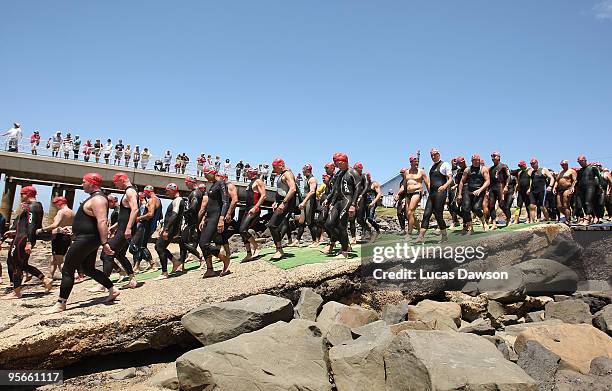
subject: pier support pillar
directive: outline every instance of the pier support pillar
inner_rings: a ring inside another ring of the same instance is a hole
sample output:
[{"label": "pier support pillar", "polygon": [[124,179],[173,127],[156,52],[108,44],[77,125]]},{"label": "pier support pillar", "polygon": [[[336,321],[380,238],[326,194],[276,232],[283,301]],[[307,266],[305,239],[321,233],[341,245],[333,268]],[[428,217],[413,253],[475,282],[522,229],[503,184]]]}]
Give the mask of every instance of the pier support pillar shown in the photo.
[{"label": "pier support pillar", "polygon": [[16,189],[16,183],[11,181],[9,177],[5,175],[5,181],[4,188],[0,205],[0,212],[5,218],[8,223],[10,223],[14,201]]},{"label": "pier support pillar", "polygon": [[75,195],[75,189],[73,188],[66,188],[65,191],[65,196],[68,202],[68,204],[67,204],[70,209],[73,209],[74,205]]},{"label": "pier support pillar", "polygon": [[50,225],[53,221],[56,215],[58,210],[56,206],[52,202],[55,197],[63,195],[63,191],[61,187],[57,185],[53,185],[51,189],[51,193],[48,212],[46,216],[46,220],[44,224],[46,225]]}]

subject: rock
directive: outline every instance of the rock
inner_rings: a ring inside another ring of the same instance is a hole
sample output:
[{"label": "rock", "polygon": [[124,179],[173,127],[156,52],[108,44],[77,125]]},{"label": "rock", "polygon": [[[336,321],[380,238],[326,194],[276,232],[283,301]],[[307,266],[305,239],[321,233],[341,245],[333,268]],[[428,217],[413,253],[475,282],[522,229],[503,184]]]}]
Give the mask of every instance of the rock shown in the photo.
[{"label": "rock", "polygon": [[469,322],[471,322],[481,317],[486,313],[488,300],[485,295],[480,295],[473,297],[465,293],[452,291],[447,291],[445,294],[447,300],[454,302],[460,305],[461,309],[461,318]]},{"label": "rock", "polygon": [[528,323],[520,324],[505,326],[503,332],[508,335],[516,337],[522,332],[529,329],[534,327],[538,327],[544,325],[556,325],[563,324],[562,320],[556,319],[547,319],[543,321],[536,323]]},{"label": "rock", "polygon": [[420,321],[433,324],[435,330],[444,330],[457,331],[457,326],[454,320],[445,314],[436,310],[429,309],[422,307],[413,306],[411,305],[408,309],[408,320],[413,321]]},{"label": "rock", "polygon": [[541,310],[539,311],[531,312],[526,315],[526,321],[529,322],[539,322],[544,321],[545,317],[545,311]]},{"label": "rock", "polygon": [[240,335],[232,339],[190,351],[177,359],[176,365],[180,388],[187,391],[220,389],[236,391],[249,390],[331,390],[325,357],[326,353],[321,332],[314,322],[294,318],[290,323],[278,322],[257,331]]},{"label": "rock", "polygon": [[396,304],[388,304],[383,307],[382,318],[387,324],[392,324],[399,323],[405,320],[407,316],[408,307],[409,303],[407,300],[403,300]]},{"label": "rock", "polygon": [[592,319],[589,307],[587,304],[580,300],[564,300],[566,301],[548,303],[545,307],[545,317],[548,319],[559,319],[566,323],[578,324],[583,323],[592,324]]},{"label": "rock", "polygon": [[602,310],[595,314],[593,318],[593,324],[598,328],[603,331],[612,336],[612,305],[609,304]]},{"label": "rock", "polygon": [[577,293],[574,297],[584,302],[589,305],[591,314],[593,314],[602,310],[606,305],[610,304],[608,298],[597,295],[594,295],[590,293],[585,294],[581,293]]},{"label": "rock", "polygon": [[291,302],[287,299],[264,294],[250,296],[241,300],[202,305],[183,316],[181,322],[185,328],[205,346],[230,339],[244,333],[252,332],[279,321],[290,321],[293,317],[293,307]]},{"label": "rock", "polygon": [[540,384],[540,390],[552,390],[554,383],[554,377],[560,364],[560,357],[542,346],[538,342],[532,341],[528,341],[524,349],[519,355],[517,364],[529,375]]},{"label": "rock", "polygon": [[459,332],[470,333],[481,335],[495,335],[495,329],[492,325],[490,319],[484,319],[480,318],[459,329]]},{"label": "rock", "polygon": [[525,276],[523,272],[512,267],[503,267],[496,271],[508,272],[508,279],[501,279],[497,280],[493,279],[482,280],[478,282],[478,291],[481,293],[485,293],[490,300],[494,300],[503,303],[512,303],[520,301],[524,299],[526,295],[526,288]]},{"label": "rock", "polygon": [[470,281],[465,284],[461,290],[461,292],[471,296],[476,296],[479,294],[478,290],[478,286],[477,282],[471,281]]},{"label": "rock", "polygon": [[522,369],[504,358],[502,354],[490,343],[482,337],[471,334],[442,331],[421,331],[407,330],[399,333],[389,345],[384,354],[387,379],[386,390],[448,390],[467,389],[536,390],[538,385]]},{"label": "rock", "polygon": [[580,281],[578,285],[577,290],[583,292],[608,292],[612,291],[612,285],[608,281],[602,280],[583,280],[585,281]]},{"label": "rock", "polygon": [[383,354],[386,348],[393,338],[388,328],[378,328],[379,333],[377,335],[369,334],[347,344],[331,348],[329,352],[329,360],[335,384],[338,391],[368,390],[381,390],[385,388],[385,368]]},{"label": "rock", "polygon": [[343,344],[353,340],[351,330],[348,326],[341,324],[336,323],[332,323],[326,324],[316,323],[320,329],[323,337],[331,346],[335,346]]},{"label": "rock", "polygon": [[512,266],[513,269],[519,270],[524,274],[525,286],[525,292],[530,295],[538,295],[536,294],[546,295],[550,293],[571,293],[575,292],[577,288],[578,276],[573,270],[561,263],[550,259],[532,259]]},{"label": "rock", "polygon": [[553,295],[553,298],[555,302],[558,302],[568,300],[572,298],[571,296],[563,295]]},{"label": "rock", "polygon": [[157,387],[170,389],[175,390],[179,390],[179,383],[176,368],[176,364],[172,363],[168,368],[163,369],[151,377],[146,383],[152,386]]},{"label": "rock", "polygon": [[136,369],[134,368],[127,368],[111,374],[110,376],[115,380],[123,380],[132,378],[136,377]]},{"label": "rock", "polygon": [[500,303],[496,301],[492,300],[490,300],[487,304],[487,315],[492,319],[497,319],[501,317],[502,316],[506,315],[507,311],[505,307]]},{"label": "rock", "polygon": [[461,326],[461,315],[462,311],[460,305],[456,303],[452,302],[439,302],[431,300],[426,299],[418,303],[416,307],[428,310],[436,311],[446,315],[454,321],[457,326]]},{"label": "rock", "polygon": [[356,305],[349,306],[336,302],[332,301],[325,304],[317,318],[317,323],[325,324],[334,323],[339,323],[351,328],[356,328],[375,321],[379,319],[378,315],[375,311],[363,308]]},{"label": "rock", "polygon": [[389,333],[390,331],[389,327],[384,320],[379,320],[374,322],[366,324],[366,325],[351,329],[351,333],[355,339],[363,336],[369,338],[374,338],[379,335],[383,333]]},{"label": "rock", "polygon": [[554,391],[610,391],[612,388],[612,376],[603,377],[587,375],[568,370],[558,370],[555,379]]},{"label": "rock", "polygon": [[612,375],[612,359],[607,357],[602,356],[596,358],[591,361],[589,374],[599,376],[607,376]]},{"label": "rock", "polygon": [[518,335],[514,344],[514,348],[519,355],[525,349],[527,341],[535,341],[561,358],[560,368],[578,371],[584,374],[588,374],[591,360],[600,356],[612,357],[612,339],[604,333],[590,325],[582,324],[564,324],[550,325],[541,323],[532,324],[535,326],[527,328]]},{"label": "rock", "polygon": [[497,322],[505,326],[508,325],[513,325],[518,323],[518,319],[517,315],[503,315],[497,319]]},{"label": "rock", "polygon": [[394,334],[398,334],[400,332],[404,330],[434,330],[436,325],[435,321],[420,321],[406,321],[399,323],[390,325],[389,327],[391,332]]},{"label": "rock", "polygon": [[299,319],[303,319],[315,321],[319,310],[323,302],[322,297],[318,294],[311,288],[301,288],[300,291],[300,296],[297,304],[294,309],[294,317]]}]

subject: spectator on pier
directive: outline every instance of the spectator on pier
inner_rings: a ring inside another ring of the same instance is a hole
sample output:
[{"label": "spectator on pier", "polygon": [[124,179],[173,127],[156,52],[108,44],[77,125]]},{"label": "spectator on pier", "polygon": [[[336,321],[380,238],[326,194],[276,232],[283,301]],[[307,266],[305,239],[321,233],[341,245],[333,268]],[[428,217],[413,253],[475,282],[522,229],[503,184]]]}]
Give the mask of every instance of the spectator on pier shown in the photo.
[{"label": "spectator on pier", "polygon": [[38,131],[34,131],[30,138],[31,151],[32,155],[37,155],[37,150],[40,143],[40,135]]},{"label": "spectator on pier", "polygon": [[122,139],[119,139],[117,144],[115,146],[115,152],[114,165],[120,165],[121,159],[123,156],[124,145],[122,141]]},{"label": "spectator on pier", "polygon": [[151,154],[148,148],[145,147],[141,155],[141,169],[146,170],[151,156]]},{"label": "spectator on pier", "polygon": [[161,159],[156,159],[154,165],[154,170],[157,171],[163,172],[164,170],[164,165]]},{"label": "spectator on pier", "polygon": [[231,164],[230,159],[226,159],[223,165],[223,174],[227,176],[229,176],[231,168]]},{"label": "spectator on pier", "polygon": [[96,139],[93,146],[93,152],[95,157],[96,163],[99,163],[101,154],[102,146],[101,140],[100,139]]},{"label": "spectator on pier", "polygon": [[70,152],[72,151],[73,144],[73,140],[70,132],[68,132],[62,142],[63,144],[63,149],[64,157],[65,159],[69,159]]},{"label": "spectator on pier", "polygon": [[213,164],[212,156],[209,154],[207,157],[207,162],[208,166],[212,166]]},{"label": "spectator on pier", "polygon": [[74,160],[78,160],[79,158],[79,154],[81,147],[81,140],[79,135],[76,135],[73,141],[73,149],[72,147],[73,152]]},{"label": "spectator on pier", "polygon": [[10,152],[18,152],[18,145],[21,141],[23,136],[21,127],[19,123],[13,123],[13,127],[7,130],[2,136],[6,136],[7,140],[6,141],[7,150]]},{"label": "spectator on pier", "polygon": [[175,164],[175,173],[179,173],[180,172],[180,168],[182,164],[182,155],[180,152],[178,155],[177,153]]},{"label": "spectator on pier", "polygon": [[123,152],[124,161],[125,163],[125,167],[129,167],[129,166],[131,159],[131,153],[132,153],[130,143],[129,145],[128,143]]},{"label": "spectator on pier", "polygon": [[164,171],[166,172],[170,172],[170,167],[172,159],[172,155],[170,151],[171,150],[167,150],[163,158]]},{"label": "spectator on pier", "polygon": [[83,148],[84,160],[85,162],[89,162],[91,154],[93,149],[93,144],[92,146],[91,140],[87,140]]},{"label": "spectator on pier", "polygon": [[59,157],[59,153],[62,142],[63,141],[62,136],[60,131],[57,131],[53,137],[52,140],[52,156],[55,157]]},{"label": "spectator on pier", "polygon": [[141,160],[142,156],[139,145],[136,145],[133,154],[133,160],[134,168],[138,168],[138,165]]},{"label": "spectator on pier", "polygon": [[216,156],[214,164],[215,167],[215,171],[220,172],[221,172],[221,163],[220,156]]},{"label": "spectator on pier", "polygon": [[106,164],[110,164],[110,158],[113,148],[112,140],[109,138],[103,148],[103,152],[104,158]]},{"label": "spectator on pier", "polygon": [[243,172],[242,176],[243,182],[247,182],[247,177],[246,173],[251,169],[251,167],[250,163],[246,162],[244,165]]},{"label": "spectator on pier", "polygon": [[241,174],[243,169],[244,169],[244,164],[242,160],[239,160],[235,167],[236,179],[237,182],[240,181]]},{"label": "spectator on pier", "polygon": [[203,171],[206,160],[205,155],[206,154],[202,153],[197,157],[196,162],[196,168],[197,166],[196,176],[200,177],[201,176],[203,175]]},{"label": "spectator on pier", "polygon": [[264,163],[260,171],[262,181],[263,179],[264,184],[267,183],[269,171],[269,165]]}]

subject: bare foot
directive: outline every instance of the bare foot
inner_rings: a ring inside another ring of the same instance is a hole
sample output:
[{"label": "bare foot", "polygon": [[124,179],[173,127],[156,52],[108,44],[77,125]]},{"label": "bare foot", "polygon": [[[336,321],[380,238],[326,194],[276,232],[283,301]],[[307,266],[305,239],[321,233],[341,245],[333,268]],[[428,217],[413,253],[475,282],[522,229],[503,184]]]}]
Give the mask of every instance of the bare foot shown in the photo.
[{"label": "bare foot", "polygon": [[288,247],[298,247],[300,246],[300,242],[297,240],[295,240],[289,244],[288,243]]},{"label": "bare foot", "polygon": [[27,283],[28,282],[32,279],[32,275],[27,273],[26,274],[26,275],[23,281],[23,283]]},{"label": "bare foot", "polygon": [[247,254],[242,260],[241,262],[248,262],[253,260],[253,258],[252,254]]},{"label": "bare foot", "polygon": [[96,286],[98,287],[88,289],[88,292],[93,293],[100,293],[105,292],[108,290],[101,285]]},{"label": "bare foot", "polygon": [[177,260],[174,260],[174,257],[172,260],[173,267],[171,273],[176,273],[174,272],[182,271],[183,269],[183,264]]},{"label": "bare foot", "polygon": [[216,275],[215,271],[212,269],[207,269],[207,270],[202,276],[203,278],[207,278],[212,277]]},{"label": "bare foot", "polygon": [[282,250],[277,250],[275,254],[273,255],[271,259],[274,260],[278,260],[282,258],[285,254]]},{"label": "bare foot", "polygon": [[222,276],[220,277],[228,275],[232,273],[230,270],[224,270],[220,272],[219,276]]},{"label": "bare foot", "polygon": [[62,312],[66,310],[66,304],[57,302],[54,306],[40,313],[43,315],[48,315],[50,314]]},{"label": "bare foot", "polygon": [[52,281],[54,281],[50,278],[44,278],[43,280],[43,284],[46,292],[49,293],[52,289]]},{"label": "bare foot", "polygon": [[328,255],[330,254],[332,249],[331,250],[331,246],[329,246],[325,247],[326,248],[320,250],[321,253]]},{"label": "bare foot", "polygon": [[318,242],[314,242],[312,243],[306,247],[310,248],[315,248],[319,246],[319,243]]},{"label": "bare foot", "polygon": [[254,249],[253,254],[253,258],[257,258],[260,255],[261,251],[261,247],[258,247]]},{"label": "bare foot", "polygon": [[345,251],[341,252],[337,255],[332,258],[334,259],[348,259],[349,257],[348,252],[343,252]]},{"label": "bare foot", "polygon": [[104,302],[106,303],[114,301],[120,294],[120,291],[114,287],[113,287],[109,289],[109,295],[105,298]]},{"label": "bare foot", "polygon": [[154,280],[164,280],[169,278],[168,273],[162,273],[161,275],[153,279]]},{"label": "bare foot", "polygon": [[128,284],[124,285],[123,288],[127,288],[132,289],[136,288],[138,285],[138,284],[135,278],[131,278]]},{"label": "bare foot", "polygon": [[21,294],[14,291],[6,295],[1,298],[3,300],[8,300],[17,299],[21,298]]}]

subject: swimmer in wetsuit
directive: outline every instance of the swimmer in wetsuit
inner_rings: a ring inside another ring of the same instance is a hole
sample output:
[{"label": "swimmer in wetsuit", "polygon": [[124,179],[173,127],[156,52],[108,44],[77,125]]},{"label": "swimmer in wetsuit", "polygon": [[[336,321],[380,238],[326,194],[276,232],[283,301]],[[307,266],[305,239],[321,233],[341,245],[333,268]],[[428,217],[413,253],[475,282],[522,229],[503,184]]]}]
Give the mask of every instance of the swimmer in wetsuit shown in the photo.
[{"label": "swimmer in wetsuit", "polygon": [[114,254],[108,242],[108,227],[107,223],[108,213],[108,202],[106,197],[100,190],[103,180],[102,176],[96,173],[88,173],[83,178],[83,190],[90,195],[80,206],[74,217],[72,228],[72,232],[75,237],[66,255],[62,271],[62,280],[58,302],[51,308],[42,313],[47,314],[64,311],[66,308],[66,304],[74,284],[74,276],[77,269],[81,269],[86,275],[92,278],[108,290],[108,295],[105,301],[113,301],[120,293],[109,279],[103,272],[95,268],[97,251],[101,244],[105,254],[110,255]]},{"label": "swimmer in wetsuit", "polygon": [[139,271],[140,267],[140,263],[145,259],[149,264],[149,268],[146,270],[153,270],[155,264],[153,261],[152,256],[147,247],[152,234],[156,231],[158,223],[163,218],[162,206],[161,201],[154,192],[154,189],[152,185],[146,185],[143,191],[147,198],[146,205],[143,212],[136,220],[139,225],[140,235],[134,238],[136,249],[134,256],[135,264],[134,268]]},{"label": "swimmer in wetsuit", "polygon": [[161,275],[156,278],[158,280],[169,278],[167,267],[168,260],[169,258],[173,265],[172,273],[180,269],[182,263],[177,259],[173,255],[167,248],[173,239],[179,235],[184,211],[184,202],[179,192],[178,187],[175,183],[169,183],[166,187],[166,194],[172,201],[168,206],[165,214],[162,231],[157,240],[155,245],[155,249],[158,254],[162,271]]},{"label": "swimmer in wetsuit", "polygon": [[246,191],[246,200],[245,211],[240,223],[239,231],[246,249],[246,255],[242,262],[247,262],[253,260],[259,256],[260,248],[250,231],[260,218],[261,212],[261,207],[266,199],[266,189],[264,181],[260,178],[257,170],[253,168],[249,168],[246,172],[246,176],[250,182],[247,186]]},{"label": "swimmer in wetsuit", "polygon": [[319,243],[321,242],[324,231],[327,235],[329,241],[331,237],[331,233],[326,230],[325,224],[330,209],[329,205],[326,201],[332,193],[335,173],[335,167],[334,163],[327,163],[324,167],[326,174],[323,175],[322,179],[325,186],[322,192],[319,197],[319,212],[317,220],[317,224],[319,225],[320,229],[319,228],[320,234]]},{"label": "swimmer in wetsuit", "polygon": [[569,168],[568,160],[563,160],[560,162],[561,170],[557,175],[557,178],[553,187],[552,192],[556,195],[557,201],[557,206],[560,212],[564,214],[566,224],[570,224],[572,215],[572,197],[574,193],[577,179],[577,173],[573,168]]},{"label": "swimmer in wetsuit", "polygon": [[530,177],[531,175],[531,185],[528,191],[532,205],[533,214],[535,214],[536,207],[540,207],[545,220],[550,220],[549,213],[545,203],[547,193],[552,191],[552,184],[554,184],[554,178],[548,169],[539,167],[538,159],[532,158],[530,162],[531,166]]},{"label": "swimmer in wetsuit", "polygon": [[443,212],[447,196],[447,189],[453,184],[452,169],[450,164],[441,160],[439,150],[434,148],[429,152],[433,163],[430,169],[428,177],[425,177],[425,183],[429,191],[429,196],[424,210],[423,217],[417,243],[424,244],[424,237],[429,226],[429,221],[433,213],[436,219],[441,235],[440,243],[448,242],[447,230],[447,226],[444,220]]},{"label": "swimmer in wetsuit", "polygon": [[520,212],[523,204],[527,213],[527,219],[529,223],[535,220],[535,207],[532,207],[532,201],[528,190],[531,188],[531,178],[530,171],[527,167],[527,163],[523,160],[520,160],[518,164],[518,170],[516,175],[517,179],[517,210],[515,216],[515,224],[519,223]]},{"label": "swimmer in wetsuit", "polygon": [[506,198],[508,195],[508,181],[510,174],[508,166],[501,162],[501,157],[499,152],[495,151],[491,153],[491,157],[493,165],[489,168],[490,184],[488,189],[489,195],[489,217],[492,224],[491,229],[497,229],[496,203],[498,203],[500,208],[504,214],[506,226],[509,225],[511,218],[511,212],[509,207],[506,202]]},{"label": "swimmer in wetsuit", "polygon": [[405,231],[406,216],[405,183],[405,172],[408,170],[405,168],[401,168],[399,172],[401,179],[398,191],[394,196],[395,205],[396,209],[396,214],[401,231]]},{"label": "swimmer in wetsuit", "polygon": [[205,167],[204,172],[205,178],[209,184],[207,192],[203,199],[199,215],[200,217],[200,234],[199,245],[206,263],[206,271],[203,275],[203,278],[211,277],[215,275],[212,262],[213,255],[220,259],[223,263],[223,268],[220,274],[222,276],[230,273],[229,267],[230,261],[229,257],[221,253],[215,242],[217,237],[220,237],[225,228],[225,219],[230,203],[226,185],[223,181],[218,179],[216,170]]},{"label": "swimmer in wetsuit", "polygon": [[[227,175],[223,174],[218,176],[218,179],[224,183],[226,187],[229,198],[229,206],[225,215],[225,224],[223,233],[221,235],[220,243],[223,247],[225,256],[231,257],[231,252],[229,243],[229,239],[235,234],[239,234],[239,223],[234,219],[235,209],[238,203],[238,190],[235,184],[230,181]],[[246,172],[245,171],[244,176],[245,182],[247,178]],[[251,170],[250,166],[247,170]]]},{"label": "swimmer in wetsuit", "polygon": [[483,204],[485,193],[490,183],[490,178],[489,169],[485,166],[480,164],[481,159],[478,154],[474,154],[471,159],[472,163],[464,172],[459,187],[458,200],[462,202],[463,218],[466,229],[463,233],[472,234],[473,232],[472,211],[480,219],[485,233],[489,228],[484,215],[483,208]]},{"label": "swimmer in wetsuit", "polygon": [[42,204],[36,200],[37,190],[32,186],[25,186],[20,190],[21,206],[21,212],[14,221],[12,229],[6,232],[5,236],[14,239],[9,249],[7,262],[9,276],[13,286],[13,291],[1,298],[4,299],[17,299],[21,298],[22,285],[24,272],[31,274],[41,280],[47,292],[51,291],[52,285],[52,280],[44,275],[40,270],[33,266],[28,264],[30,254],[36,243],[37,237],[37,230],[42,226],[43,212]]},{"label": "swimmer in wetsuit", "polygon": [[367,214],[366,198],[365,194],[370,189],[371,183],[367,176],[363,171],[363,165],[361,162],[357,162],[352,168],[357,172],[360,182],[359,186],[361,190],[358,196],[356,210],[354,217],[349,219],[350,225],[350,230],[352,238],[350,244],[356,244],[360,239],[356,232],[356,228],[355,221],[359,224],[364,235],[367,231],[371,235],[371,229],[366,218]]},{"label": "swimmer in wetsuit", "polygon": [[181,245],[179,261],[183,264],[185,263],[188,252],[196,256],[200,261],[202,267],[203,265],[203,261],[197,248],[200,234],[199,229],[199,223],[198,216],[205,190],[203,191],[200,189],[196,178],[192,176],[187,176],[185,179],[185,183],[188,189],[191,190],[187,200],[187,205],[183,215],[183,219],[185,226],[181,232]]},{"label": "swimmer in wetsuit", "polygon": [[599,183],[603,182],[599,170],[593,165],[588,163],[586,158],[583,154],[578,157],[578,162],[581,168],[577,172],[579,195],[581,204],[585,217],[579,221],[579,224],[584,225],[593,224],[596,220],[595,206]]},{"label": "swimmer in wetsuit", "polygon": [[53,234],[51,242],[52,254],[52,270],[49,277],[54,280],[55,271],[59,268],[61,270],[65,255],[67,252],[72,240],[70,234],[61,233],[61,228],[71,226],[74,218],[74,212],[67,206],[68,202],[66,198],[62,196],[58,196],[53,198],[52,202],[57,209],[57,213],[52,223],[47,226],[37,230],[37,234],[46,233],[51,233]]},{"label": "swimmer in wetsuit", "polygon": [[285,163],[283,159],[278,158],[273,161],[273,171],[276,175],[276,184],[277,190],[276,199],[273,205],[273,213],[268,224],[269,229],[275,244],[276,251],[271,260],[280,260],[285,254],[282,247],[282,239],[287,233],[289,229],[289,222],[288,217],[293,211],[297,189],[294,175],[290,169],[286,168]]},{"label": "swimmer in wetsuit", "polygon": [[380,227],[376,221],[376,210],[378,203],[383,196],[381,186],[378,182],[372,181],[371,175],[368,171],[366,175],[368,179],[369,187],[365,194],[365,198],[366,218],[368,222],[375,230],[375,234],[370,233],[369,241],[373,242],[377,239],[380,234]]},{"label": "swimmer in wetsuit", "polygon": [[[462,216],[461,203],[457,200],[457,195],[459,192],[459,185],[465,169],[467,168],[464,156],[459,156],[454,159],[456,161],[456,165],[452,172],[453,180],[453,184],[449,190],[448,205],[449,211],[453,219],[453,226],[459,226],[459,216],[462,220]],[[466,226],[463,222],[463,228],[466,232]]]},{"label": "swimmer in wetsuit", "polygon": [[403,183],[403,197],[406,203],[405,212],[408,222],[408,226],[405,232],[406,236],[406,240],[412,240],[413,229],[416,227],[417,233],[419,229],[419,224],[415,215],[415,211],[419,204],[423,193],[423,182],[427,176],[423,169],[419,168],[419,162],[418,158],[410,155],[409,160],[411,167],[404,172]]},{"label": "swimmer in wetsuit", "polygon": [[317,181],[312,172],[312,164],[305,164],[302,168],[302,172],[304,176],[303,200],[298,204],[298,209],[302,212],[300,218],[297,239],[298,245],[305,227],[308,226],[311,235],[312,243],[307,247],[317,247],[319,243],[319,239],[321,234],[319,230],[321,228],[316,224],[315,216],[317,209],[317,200],[316,195],[317,185]]}]

